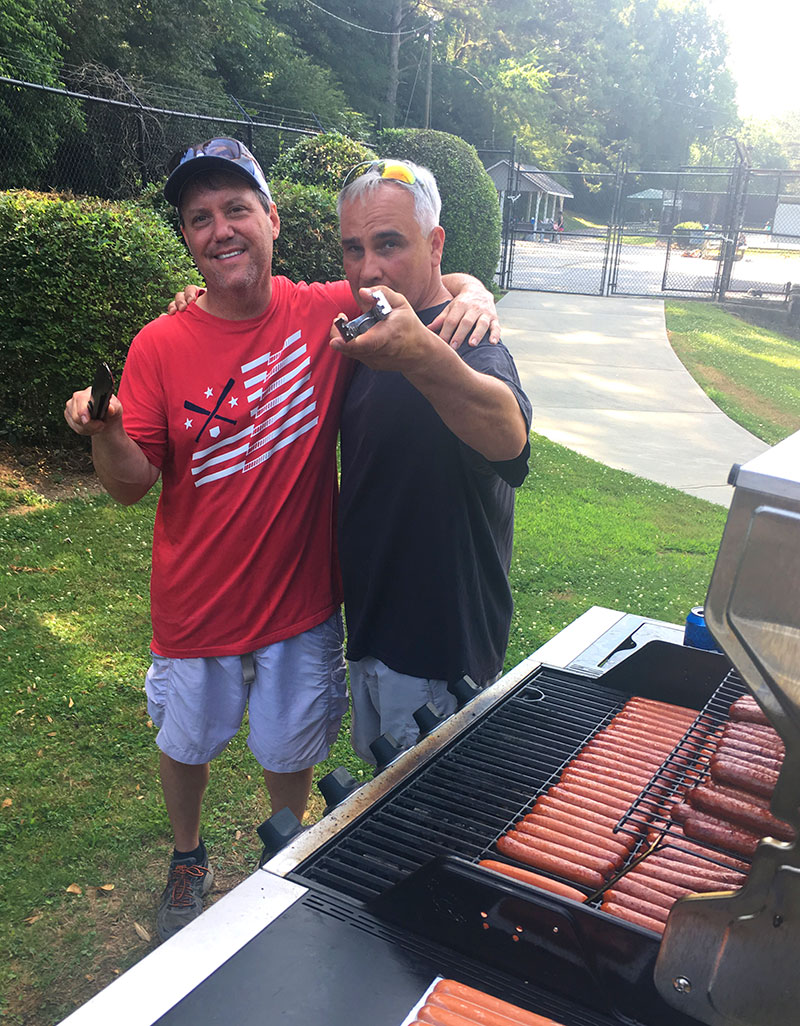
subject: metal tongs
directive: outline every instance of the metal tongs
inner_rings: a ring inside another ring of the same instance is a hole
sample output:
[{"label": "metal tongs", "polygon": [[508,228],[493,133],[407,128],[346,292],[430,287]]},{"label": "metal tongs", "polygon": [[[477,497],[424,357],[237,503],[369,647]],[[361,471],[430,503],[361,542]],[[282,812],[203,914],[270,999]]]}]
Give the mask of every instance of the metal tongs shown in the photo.
[{"label": "metal tongs", "polygon": [[[800,431],[742,467],[733,467],[730,483],[736,486],[705,604],[706,621],[712,634],[746,681],[757,701],[785,744],[785,759],[770,803],[773,814],[800,830]],[[746,884],[739,892],[685,897],[673,905],[659,951],[655,972],[655,983],[664,1000],[682,1012],[712,1026],[785,1026],[800,1016],[800,851],[797,840],[788,844],[767,837],[758,845]]]}]

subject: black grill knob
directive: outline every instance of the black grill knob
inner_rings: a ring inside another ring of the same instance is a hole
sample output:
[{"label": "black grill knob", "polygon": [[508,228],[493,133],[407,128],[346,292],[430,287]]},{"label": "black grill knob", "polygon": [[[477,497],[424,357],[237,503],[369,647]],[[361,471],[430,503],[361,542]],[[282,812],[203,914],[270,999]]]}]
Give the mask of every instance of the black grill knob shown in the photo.
[{"label": "black grill knob", "polygon": [[260,864],[262,865],[303,830],[302,825],[293,812],[286,806],[285,808],[272,815],[257,828],[257,832],[264,846]]},{"label": "black grill knob", "polygon": [[338,805],[355,790],[361,785],[344,766],[340,766],[319,780],[317,786],[326,802],[325,815]]},{"label": "black grill knob", "polygon": [[370,743],[369,747],[376,759],[377,770],[380,771],[392,762],[404,749],[393,735],[387,732],[379,737],[374,741]]},{"label": "black grill knob", "polygon": [[432,703],[428,702],[413,712],[413,717],[420,729],[422,736],[425,736],[438,726],[445,718],[438,714]]},{"label": "black grill knob", "polygon": [[448,684],[447,689],[456,699],[459,708],[463,707],[467,703],[478,694],[481,690],[468,675],[464,675],[458,680],[453,683]]}]

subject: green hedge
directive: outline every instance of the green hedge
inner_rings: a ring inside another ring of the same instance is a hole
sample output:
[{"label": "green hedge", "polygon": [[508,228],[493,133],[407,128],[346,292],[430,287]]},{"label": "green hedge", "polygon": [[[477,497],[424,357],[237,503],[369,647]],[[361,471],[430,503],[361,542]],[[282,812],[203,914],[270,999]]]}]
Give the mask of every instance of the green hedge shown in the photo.
[{"label": "green hedge", "polygon": [[294,281],[318,281],[339,280],[343,277],[341,245],[336,212],[336,194],[326,189],[272,180],[270,187],[281,221],[281,229],[273,251],[273,273],[287,276]]},{"label": "green hedge", "polygon": [[442,267],[443,272],[464,272],[472,274],[488,286],[495,275],[500,252],[501,222],[498,194],[475,149],[458,137],[440,131],[412,129],[389,129],[381,133],[377,146],[380,157],[406,159],[430,169],[436,177],[442,199],[441,223],[446,233]]},{"label": "green hedge", "polygon": [[363,144],[338,133],[330,133],[305,138],[283,154],[275,163],[268,173],[269,179],[281,179],[305,185],[318,186],[332,191],[337,195],[347,171],[356,164],[368,160],[376,159],[376,154]]},{"label": "green hedge", "polygon": [[160,217],[131,203],[14,191],[0,194],[0,281],[5,302],[0,328],[0,433],[10,440],[49,443],[75,440],[63,421],[63,405],[73,391],[90,383],[99,360],[106,360],[118,377],[131,339],[144,323],[161,313],[178,286],[201,280],[182,242]]}]

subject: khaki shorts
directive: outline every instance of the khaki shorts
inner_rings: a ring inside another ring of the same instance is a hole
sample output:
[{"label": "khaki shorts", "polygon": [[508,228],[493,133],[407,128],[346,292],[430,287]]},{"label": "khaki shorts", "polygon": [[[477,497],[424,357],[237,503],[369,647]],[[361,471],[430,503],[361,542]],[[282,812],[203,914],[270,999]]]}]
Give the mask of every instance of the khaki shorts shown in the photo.
[{"label": "khaki shorts", "polygon": [[[175,761],[187,764],[207,763],[221,753],[240,728],[246,708],[249,714],[248,746],[259,763],[270,772],[297,772],[326,759],[338,734],[347,705],[347,697],[341,613],[336,613],[323,623],[295,637],[265,647],[252,653],[252,663],[247,657],[231,656],[212,658],[172,659],[153,654],[145,685],[149,715],[159,730],[156,740],[158,747]],[[253,683],[246,683],[246,670],[254,671]]]}]

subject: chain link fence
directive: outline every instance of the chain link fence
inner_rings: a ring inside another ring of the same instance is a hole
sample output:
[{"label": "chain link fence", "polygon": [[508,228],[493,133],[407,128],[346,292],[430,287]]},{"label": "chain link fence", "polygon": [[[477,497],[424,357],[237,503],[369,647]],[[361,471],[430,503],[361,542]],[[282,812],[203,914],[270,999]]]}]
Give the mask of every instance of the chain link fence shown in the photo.
[{"label": "chain link fence", "polygon": [[283,150],[295,143],[299,137],[342,128],[353,129],[353,124],[325,125],[313,113],[254,104],[231,97],[202,98],[154,83],[138,83],[136,89],[118,74],[102,68],[86,67],[61,75],[68,85],[55,87],[6,76],[0,77],[0,188],[69,192],[111,199],[138,196],[148,185],[163,180],[169,158],[195,140],[230,134],[244,141],[267,169]]},{"label": "chain link fence", "polygon": [[668,171],[632,171],[622,168],[615,173],[590,176],[574,172],[546,171],[508,160],[496,171],[489,167],[504,206],[505,245],[497,279],[503,287],[582,294],[779,300],[787,306],[795,295],[800,308],[800,172],[750,169],[739,163],[732,166]]}]

